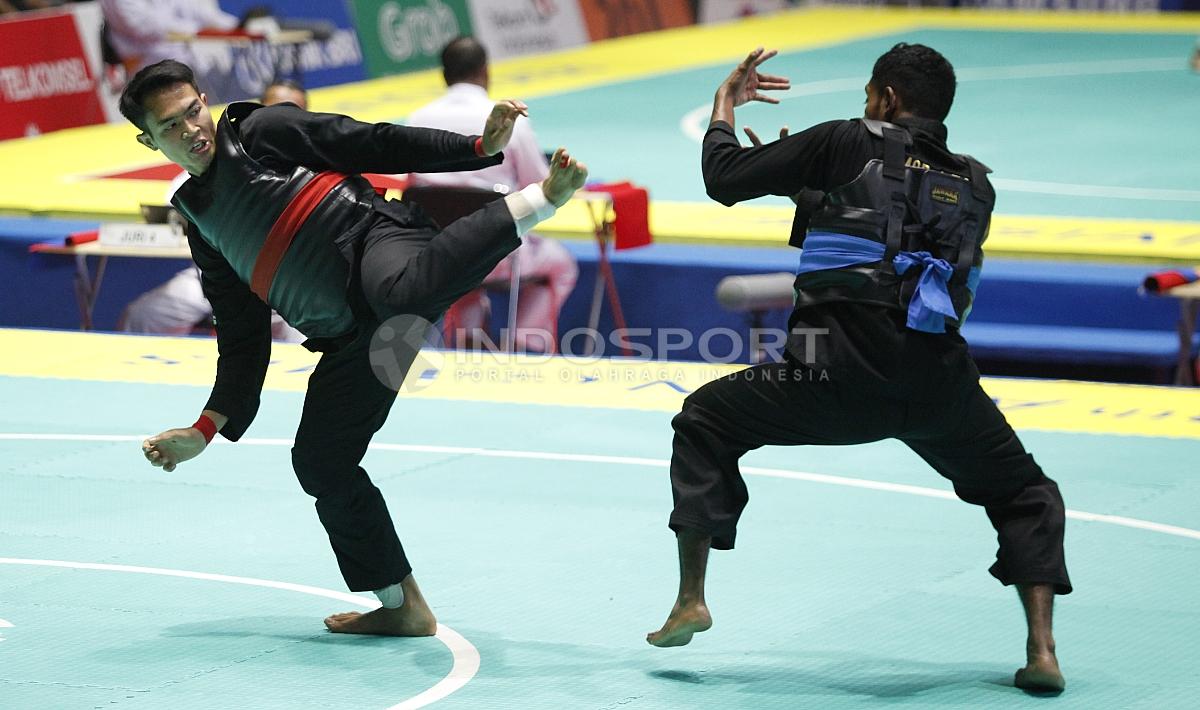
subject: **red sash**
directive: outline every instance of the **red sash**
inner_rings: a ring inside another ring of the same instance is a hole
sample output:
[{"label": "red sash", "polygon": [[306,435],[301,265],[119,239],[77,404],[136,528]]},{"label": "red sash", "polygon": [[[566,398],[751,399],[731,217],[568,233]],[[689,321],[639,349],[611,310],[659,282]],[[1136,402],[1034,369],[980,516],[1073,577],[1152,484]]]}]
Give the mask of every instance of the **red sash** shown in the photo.
[{"label": "red sash", "polygon": [[279,216],[270,230],[254,264],[250,287],[265,303],[277,271],[287,251],[301,227],[320,202],[338,184],[348,176],[334,172],[320,172],[304,185]]}]

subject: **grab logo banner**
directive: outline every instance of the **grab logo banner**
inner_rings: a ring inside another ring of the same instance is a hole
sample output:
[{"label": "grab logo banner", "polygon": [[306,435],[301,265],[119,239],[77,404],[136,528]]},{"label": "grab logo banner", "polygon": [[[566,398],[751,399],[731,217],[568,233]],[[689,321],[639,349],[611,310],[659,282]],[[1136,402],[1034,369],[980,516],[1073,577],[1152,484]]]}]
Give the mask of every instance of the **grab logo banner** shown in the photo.
[{"label": "grab logo banner", "polygon": [[106,122],[106,114],[97,91],[96,78],[89,64],[74,18],[71,13],[0,21],[0,139],[35,135],[54,130]]}]

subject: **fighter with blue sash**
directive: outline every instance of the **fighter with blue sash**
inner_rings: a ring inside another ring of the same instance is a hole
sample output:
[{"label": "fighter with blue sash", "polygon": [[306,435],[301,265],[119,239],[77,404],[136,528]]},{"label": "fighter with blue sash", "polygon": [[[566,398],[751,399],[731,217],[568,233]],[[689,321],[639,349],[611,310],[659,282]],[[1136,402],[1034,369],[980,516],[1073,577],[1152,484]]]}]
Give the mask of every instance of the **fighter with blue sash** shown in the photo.
[{"label": "fighter with blue sash", "polygon": [[790,243],[802,249],[784,361],[757,365],[708,384],[689,396],[673,422],[675,432],[670,473],[674,503],[669,523],[677,538],[680,567],[679,591],[665,624],[646,638],[653,646],[682,646],[713,624],[703,591],[709,549],[731,549],[749,493],[737,463],[743,454],[766,445],[855,444],[893,438],[902,441],[951,482],[961,500],[984,507],[1000,543],[991,572],[1002,584],[1016,586],[1027,618],[1026,664],[1015,674],[1014,684],[1025,689],[1060,691],[1066,686],[1056,656],[1051,624],[1054,596],[1072,591],[1063,554],[1065,507],[1057,485],[1042,472],[984,389],[958,329],[970,312],[983,264],[983,249],[995,197],[982,162],[948,150],[944,122],[953,100],[956,80],[950,62],[929,47],[899,43],[877,60],[867,87],[866,118],[826,122],[768,144],[742,148],[734,131],[734,107],[753,100],[778,103],[761,92],[789,88],[787,78],[758,73],[758,66],[775,52],[753,51],[718,88],[701,160],[708,195],[727,206],[766,195],[790,196],[797,205]]}]

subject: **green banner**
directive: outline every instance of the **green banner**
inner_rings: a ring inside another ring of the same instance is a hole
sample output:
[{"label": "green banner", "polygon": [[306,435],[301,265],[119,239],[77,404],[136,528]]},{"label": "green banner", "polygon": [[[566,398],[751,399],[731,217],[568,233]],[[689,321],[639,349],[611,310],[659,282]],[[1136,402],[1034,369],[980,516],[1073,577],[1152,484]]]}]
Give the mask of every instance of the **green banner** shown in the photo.
[{"label": "green banner", "polygon": [[368,73],[373,77],[383,76],[439,66],[441,49],[451,40],[459,35],[473,34],[467,0],[350,0]]}]

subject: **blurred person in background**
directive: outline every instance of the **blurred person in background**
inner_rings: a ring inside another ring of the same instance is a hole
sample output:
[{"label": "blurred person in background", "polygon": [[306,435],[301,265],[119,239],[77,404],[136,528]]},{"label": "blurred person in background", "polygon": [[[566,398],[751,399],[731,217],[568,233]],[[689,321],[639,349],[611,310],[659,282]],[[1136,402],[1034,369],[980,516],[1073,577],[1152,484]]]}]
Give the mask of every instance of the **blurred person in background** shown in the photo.
[{"label": "blurred person in background", "polygon": [[[501,262],[486,281],[507,281],[511,276],[513,259],[518,260],[521,280],[515,324],[508,324],[509,328],[516,327],[515,348],[527,351],[554,352],[559,311],[576,284],[579,269],[572,254],[559,242],[531,233],[524,236],[522,246]],[[443,96],[413,112],[406,121],[410,126],[434,128],[469,134],[480,130],[492,109],[493,101],[489,98],[490,74],[486,50],[474,37],[461,36],[448,43],[440,55],[447,90]],[[528,121],[521,121],[515,126],[512,140],[504,150],[504,163],[475,171],[430,174],[414,173],[408,177],[412,186],[469,187],[510,193],[545,179],[549,169],[547,160]],[[452,341],[461,333],[466,340],[456,345],[471,347],[483,342],[482,331],[490,304],[485,289],[478,289],[456,302],[447,318],[453,325]]]},{"label": "blurred person in background", "polygon": [[105,23],[106,39],[121,61],[129,77],[145,66],[170,58],[193,66],[196,61],[189,44],[168,39],[170,33],[193,35],[203,29],[232,30],[240,25],[237,17],[221,10],[216,0],[99,0]]}]

